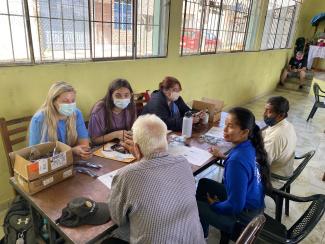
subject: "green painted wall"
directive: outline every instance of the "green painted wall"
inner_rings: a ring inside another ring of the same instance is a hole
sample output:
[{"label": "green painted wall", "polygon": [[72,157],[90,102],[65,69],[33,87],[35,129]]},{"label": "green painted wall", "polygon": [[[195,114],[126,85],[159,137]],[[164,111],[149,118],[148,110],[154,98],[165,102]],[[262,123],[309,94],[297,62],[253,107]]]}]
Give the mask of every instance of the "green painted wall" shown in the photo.
[{"label": "green painted wall", "polygon": [[[122,77],[128,79],[136,91],[154,90],[165,75],[172,75],[178,78],[182,82],[183,90],[182,95],[186,100],[199,99],[203,96],[213,98],[223,99],[228,107],[244,103],[273,90],[278,82],[281,70],[286,63],[291,50],[280,50],[257,52],[229,53],[214,55],[183,57],[179,57],[179,41],[180,37],[182,0],[173,0],[171,4],[171,11],[169,35],[169,49],[167,58],[163,58],[122,61],[97,62],[62,64],[51,64],[30,66],[0,67],[0,116],[9,119],[34,113],[43,101],[50,85],[53,81],[62,80],[70,82],[76,89],[78,93],[77,98],[78,105],[87,118],[89,110],[96,101],[104,95],[108,84],[113,78]],[[0,151],[0,205],[12,197],[11,189],[8,183],[8,172],[4,154],[1,146]],[[258,32],[260,37],[263,29],[262,24]],[[264,21],[264,17],[260,20]]]},{"label": "green painted wall", "polygon": [[[315,29],[310,23],[312,18],[316,15],[320,13],[324,13],[325,11],[325,1],[323,0],[304,0],[298,21],[297,26],[296,37],[298,37],[302,36],[306,38],[310,39],[313,37]],[[325,25],[325,21],[324,21],[320,23],[317,33],[318,32],[324,32]]]}]

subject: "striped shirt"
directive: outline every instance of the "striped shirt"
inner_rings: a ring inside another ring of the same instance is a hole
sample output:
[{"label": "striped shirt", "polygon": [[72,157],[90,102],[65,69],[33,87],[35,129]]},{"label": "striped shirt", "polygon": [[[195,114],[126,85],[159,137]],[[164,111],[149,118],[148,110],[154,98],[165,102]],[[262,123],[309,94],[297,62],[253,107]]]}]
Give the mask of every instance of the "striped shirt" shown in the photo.
[{"label": "striped shirt", "polygon": [[109,200],[109,206],[112,219],[119,227],[113,234],[113,236],[132,243],[151,244],[161,243],[168,244],[201,244],[205,243],[203,235],[203,231],[200,223],[195,195],[196,191],[195,182],[190,165],[184,157],[179,156],[177,157],[171,156],[166,153],[160,153],[141,161],[124,167],[117,173],[113,179],[111,196]]}]

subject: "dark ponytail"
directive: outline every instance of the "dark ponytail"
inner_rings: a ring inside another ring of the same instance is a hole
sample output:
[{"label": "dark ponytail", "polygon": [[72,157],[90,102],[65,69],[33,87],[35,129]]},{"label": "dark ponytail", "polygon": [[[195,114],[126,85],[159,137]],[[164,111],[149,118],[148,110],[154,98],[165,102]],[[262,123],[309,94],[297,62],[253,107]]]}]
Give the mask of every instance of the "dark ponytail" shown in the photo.
[{"label": "dark ponytail", "polygon": [[266,151],[264,147],[264,141],[262,137],[261,131],[259,127],[255,122],[255,117],[251,111],[245,108],[235,107],[229,111],[229,113],[235,115],[238,124],[242,130],[249,129],[249,134],[248,139],[251,140],[256,152],[256,160],[260,166],[260,172],[265,190],[267,192],[271,191],[272,187],[270,179],[270,168],[268,162],[267,155]]}]

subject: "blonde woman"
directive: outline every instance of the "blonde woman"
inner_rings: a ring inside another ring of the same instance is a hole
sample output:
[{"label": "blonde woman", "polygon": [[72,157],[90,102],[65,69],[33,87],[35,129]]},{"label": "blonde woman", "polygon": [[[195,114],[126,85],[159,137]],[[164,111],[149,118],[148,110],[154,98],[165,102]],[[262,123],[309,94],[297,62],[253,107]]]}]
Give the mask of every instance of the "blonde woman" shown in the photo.
[{"label": "blonde woman", "polygon": [[62,81],[60,81],[55,83],[51,86],[45,101],[39,110],[32,116],[29,132],[29,145],[33,145],[56,140],[60,141],[71,146],[74,154],[80,156],[84,159],[90,158],[91,154],[89,144],[88,134],[81,111],[76,106],[76,91],[71,85]]}]

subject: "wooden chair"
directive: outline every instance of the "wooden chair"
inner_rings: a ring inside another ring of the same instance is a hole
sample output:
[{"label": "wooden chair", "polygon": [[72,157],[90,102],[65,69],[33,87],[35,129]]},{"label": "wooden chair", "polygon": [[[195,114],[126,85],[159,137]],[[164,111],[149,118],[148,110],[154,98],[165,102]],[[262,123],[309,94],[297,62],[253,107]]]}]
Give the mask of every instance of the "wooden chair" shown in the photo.
[{"label": "wooden chair", "polygon": [[24,117],[10,120],[6,121],[4,118],[0,118],[0,130],[5,152],[7,159],[8,167],[10,175],[11,176],[15,175],[14,174],[13,168],[13,164],[10,159],[9,154],[9,153],[13,151],[13,146],[22,142],[26,141],[26,131],[27,133],[29,123],[32,117],[33,116],[26,116],[28,117]]},{"label": "wooden chair", "polygon": [[144,92],[136,93],[133,95],[136,106],[137,116],[141,115],[141,113],[145,104],[150,100],[150,97],[149,90],[147,90]]}]

